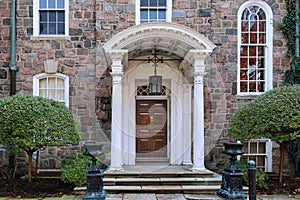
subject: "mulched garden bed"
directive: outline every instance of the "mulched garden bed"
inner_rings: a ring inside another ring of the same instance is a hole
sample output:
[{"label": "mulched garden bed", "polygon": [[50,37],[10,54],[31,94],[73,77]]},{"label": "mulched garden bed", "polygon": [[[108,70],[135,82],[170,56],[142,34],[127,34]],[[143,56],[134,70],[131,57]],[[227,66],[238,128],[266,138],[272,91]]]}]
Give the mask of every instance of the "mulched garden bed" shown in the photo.
[{"label": "mulched garden bed", "polygon": [[0,180],[0,197],[10,197],[31,198],[35,198],[56,197],[60,197],[63,195],[74,194],[73,190],[75,186],[72,184],[63,183],[60,179],[56,178],[36,178],[38,179],[33,179],[31,183],[30,183],[26,180],[19,179],[15,180]]},{"label": "mulched garden bed", "polygon": [[265,194],[269,195],[276,194],[282,194],[293,195],[300,194],[300,178],[298,177],[284,177],[283,182],[284,183],[279,183],[279,181],[277,177],[270,177],[270,179],[266,181],[268,185],[268,187],[264,189],[257,189],[257,194]]}]

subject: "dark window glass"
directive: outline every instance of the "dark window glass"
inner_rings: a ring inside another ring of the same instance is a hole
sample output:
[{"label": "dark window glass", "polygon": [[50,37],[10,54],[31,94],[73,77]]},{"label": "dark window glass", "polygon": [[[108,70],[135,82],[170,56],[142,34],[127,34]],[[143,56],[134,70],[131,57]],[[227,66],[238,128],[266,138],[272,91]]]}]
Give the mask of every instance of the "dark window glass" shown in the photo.
[{"label": "dark window glass", "polygon": [[41,11],[40,14],[40,22],[47,22],[47,11]]},{"label": "dark window glass", "polygon": [[148,0],[141,0],[140,2],[140,6],[143,7],[148,7]]},{"label": "dark window glass", "polygon": [[49,34],[56,34],[56,23],[49,23]]},{"label": "dark window glass", "polygon": [[54,11],[49,11],[49,22],[56,22],[57,18],[56,20],[56,12]]},{"label": "dark window glass", "polygon": [[159,0],[159,6],[167,6],[166,1],[167,0]]},{"label": "dark window glass", "polygon": [[65,23],[59,23],[58,26],[58,34],[65,34]]},{"label": "dark window glass", "polygon": [[150,7],[157,7],[158,6],[157,1],[158,0],[149,0],[150,2],[149,8]]},{"label": "dark window glass", "polygon": [[40,23],[40,34],[48,34],[47,24],[45,23]]},{"label": "dark window glass", "polygon": [[64,23],[65,19],[65,15],[64,11],[59,11],[57,12],[58,14],[58,21],[61,22],[63,21]]}]

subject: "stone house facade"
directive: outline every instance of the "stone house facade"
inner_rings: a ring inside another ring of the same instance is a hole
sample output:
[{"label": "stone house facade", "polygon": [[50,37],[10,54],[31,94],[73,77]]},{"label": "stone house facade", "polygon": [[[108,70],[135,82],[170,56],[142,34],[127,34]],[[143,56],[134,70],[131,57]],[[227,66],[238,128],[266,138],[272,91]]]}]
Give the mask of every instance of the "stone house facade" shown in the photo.
[{"label": "stone house facade", "polygon": [[[17,0],[16,5],[16,64],[18,68],[16,80],[16,91],[23,94],[44,96],[64,102],[80,120],[82,133],[82,144],[86,142],[98,142],[103,144],[102,149],[105,153],[105,163],[118,171],[124,165],[133,165],[139,160],[165,159],[173,165],[190,164],[195,169],[209,168],[216,169],[220,163],[224,163],[223,143],[229,141],[229,126],[230,120],[238,108],[269,89],[282,85],[283,75],[289,64],[289,59],[286,55],[286,42],[282,33],[277,27],[285,13],[285,0],[229,0],[225,1],[183,0],[146,1],[120,0]],[[2,75],[0,81],[0,97],[10,96],[11,0],[1,0],[0,5],[0,68]],[[249,151],[247,155],[253,158],[268,171],[277,171],[277,156],[278,146],[266,139],[250,141],[245,147]],[[45,157],[40,161],[40,168],[59,168],[62,164],[49,155],[65,155],[66,147],[50,147],[40,154]],[[158,95],[149,95],[148,77],[153,75],[154,67],[162,78],[163,93]],[[155,130],[164,136],[152,139],[144,134]],[[154,105],[164,106],[163,112],[153,110],[154,119],[149,114]],[[162,119],[164,133],[157,131],[157,126]],[[142,129],[144,119],[149,126]],[[54,66],[54,71],[48,70],[47,66]],[[150,106],[148,110],[142,106]]]}]

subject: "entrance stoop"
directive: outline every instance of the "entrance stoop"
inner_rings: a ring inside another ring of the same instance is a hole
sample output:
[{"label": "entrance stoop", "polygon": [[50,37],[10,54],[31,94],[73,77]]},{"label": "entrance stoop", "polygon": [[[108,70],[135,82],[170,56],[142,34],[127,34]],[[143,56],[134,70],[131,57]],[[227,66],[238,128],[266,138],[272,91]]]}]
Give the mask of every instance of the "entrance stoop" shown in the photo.
[{"label": "entrance stoop", "polygon": [[222,178],[220,175],[208,170],[198,171],[190,171],[190,166],[172,166],[167,163],[146,163],[141,162],[135,166],[125,166],[123,171],[106,171],[104,174],[104,188],[108,194],[119,193],[175,193],[198,194],[216,194],[217,190],[220,189]]}]

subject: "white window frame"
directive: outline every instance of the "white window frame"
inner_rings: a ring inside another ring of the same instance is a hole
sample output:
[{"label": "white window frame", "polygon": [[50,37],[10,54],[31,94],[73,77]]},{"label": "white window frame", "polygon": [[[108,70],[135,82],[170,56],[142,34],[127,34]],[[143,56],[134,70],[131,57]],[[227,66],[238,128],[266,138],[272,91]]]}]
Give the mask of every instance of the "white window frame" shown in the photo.
[{"label": "white window frame", "polygon": [[53,74],[41,73],[42,74],[38,74],[34,76],[33,77],[33,96],[39,96],[39,87],[40,89],[39,82],[40,79],[49,78],[56,78],[63,79],[64,81],[64,102],[67,107],[69,107],[69,76],[63,74],[57,73]]},{"label": "white window frame", "polygon": [[[166,22],[172,22],[172,0],[166,0],[167,5],[166,10]],[[137,0],[136,3],[136,25],[141,24],[140,19],[140,0]]]},{"label": "white window frame", "polygon": [[[244,148],[247,148],[247,151],[250,152],[250,143],[265,143],[266,147],[265,145],[266,152],[264,153],[247,153],[247,152],[242,155],[242,157],[247,157],[247,161],[249,161],[249,157],[252,156],[265,156],[265,171],[268,172],[272,172],[272,141],[269,139],[251,139],[244,143]],[[254,160],[256,164],[257,164],[255,160]]]},{"label": "white window frame", "polygon": [[57,34],[51,35],[40,35],[39,32],[40,21],[39,20],[39,0],[34,0],[33,3],[33,36],[36,37],[53,37],[53,38],[69,36],[69,0],[64,0],[65,10],[64,8],[65,14],[65,34],[63,35],[55,35]]},{"label": "white window frame", "polygon": [[[238,44],[237,53],[238,57],[237,64],[237,95],[240,96],[259,95],[273,88],[273,55],[272,57],[273,51],[273,15],[272,10],[268,4],[266,2],[254,0],[250,0],[242,4],[238,11]],[[265,64],[264,62],[265,70],[265,91],[263,92],[240,92],[240,59],[241,39],[242,41],[241,32],[241,18],[242,14],[247,7],[249,7],[250,6],[257,6],[259,7],[265,12],[266,16],[266,33]]]}]

